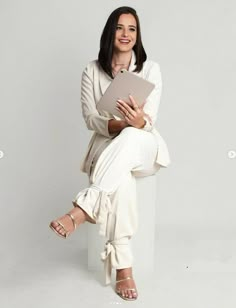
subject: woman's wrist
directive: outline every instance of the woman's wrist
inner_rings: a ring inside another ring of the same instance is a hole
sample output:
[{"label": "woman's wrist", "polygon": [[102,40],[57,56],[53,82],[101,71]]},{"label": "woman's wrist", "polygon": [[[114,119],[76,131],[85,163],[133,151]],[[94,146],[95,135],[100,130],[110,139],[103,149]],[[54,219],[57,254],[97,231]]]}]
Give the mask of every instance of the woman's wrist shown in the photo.
[{"label": "woman's wrist", "polygon": [[118,133],[124,129],[126,127],[130,125],[124,120],[120,120],[110,119],[108,122],[108,129],[110,134],[114,133]]},{"label": "woman's wrist", "polygon": [[120,120],[120,126],[121,130],[129,126],[129,124],[124,120]]},{"label": "woman's wrist", "polygon": [[141,129],[145,127],[146,123],[146,121],[143,117],[139,128]]}]

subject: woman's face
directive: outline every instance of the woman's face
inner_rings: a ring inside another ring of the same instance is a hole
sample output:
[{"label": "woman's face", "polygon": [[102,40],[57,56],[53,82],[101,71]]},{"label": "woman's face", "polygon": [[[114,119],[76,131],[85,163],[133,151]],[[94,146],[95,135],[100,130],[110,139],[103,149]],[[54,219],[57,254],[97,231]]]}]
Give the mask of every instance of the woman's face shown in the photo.
[{"label": "woman's face", "polygon": [[121,51],[119,52],[125,51],[131,51],[136,42],[137,34],[137,27],[136,20],[132,14],[122,14],[120,16],[117,24],[115,37],[114,46],[115,51]]}]

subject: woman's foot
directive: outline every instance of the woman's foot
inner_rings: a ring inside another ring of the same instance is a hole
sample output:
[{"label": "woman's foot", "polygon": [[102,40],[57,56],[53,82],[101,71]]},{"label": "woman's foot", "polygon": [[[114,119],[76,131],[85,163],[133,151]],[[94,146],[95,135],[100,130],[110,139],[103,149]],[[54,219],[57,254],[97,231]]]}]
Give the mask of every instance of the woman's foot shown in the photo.
[{"label": "woman's foot", "polygon": [[50,227],[56,231],[57,234],[65,238],[75,230],[75,228],[86,221],[88,221],[92,223],[97,223],[89,217],[87,213],[78,206],[74,206],[76,207],[74,208],[66,214],[55,220],[54,220],[50,223]]},{"label": "woman's foot", "polygon": [[[136,299],[138,296],[135,283],[133,279],[129,279],[119,282],[116,283],[116,288],[122,296],[128,299]],[[127,277],[133,277],[132,272],[132,268],[125,268],[123,269],[117,269],[116,276],[116,281],[124,279]],[[136,289],[134,290],[126,290],[128,289]]]}]

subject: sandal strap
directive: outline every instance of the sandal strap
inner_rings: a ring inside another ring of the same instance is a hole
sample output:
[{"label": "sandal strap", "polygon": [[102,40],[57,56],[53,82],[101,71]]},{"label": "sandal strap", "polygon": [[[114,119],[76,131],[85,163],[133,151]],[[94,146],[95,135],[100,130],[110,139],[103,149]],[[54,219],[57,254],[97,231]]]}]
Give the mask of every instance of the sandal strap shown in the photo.
[{"label": "sandal strap", "polygon": [[63,224],[58,220],[56,222],[63,228],[65,232],[68,232]]},{"label": "sandal strap", "polygon": [[[55,221],[63,228],[65,232],[65,236],[67,238],[70,233],[65,227],[59,220]],[[57,231],[56,230],[54,227],[52,227],[55,232],[59,235],[65,237],[63,235],[62,235]]]},{"label": "sandal strap", "polygon": [[123,291],[131,290],[132,291],[136,291],[137,294],[137,290],[134,288],[124,288],[126,289],[117,288],[116,291],[119,292],[122,290]]},{"label": "sandal strap", "polygon": [[76,224],[75,219],[73,215],[69,213],[65,214],[69,216],[70,216],[70,217],[72,221],[74,226],[74,230],[75,230],[77,225]]},{"label": "sandal strap", "polygon": [[128,279],[133,279],[133,278],[129,276],[123,279],[117,280],[116,279],[116,283],[123,281],[130,280]]}]

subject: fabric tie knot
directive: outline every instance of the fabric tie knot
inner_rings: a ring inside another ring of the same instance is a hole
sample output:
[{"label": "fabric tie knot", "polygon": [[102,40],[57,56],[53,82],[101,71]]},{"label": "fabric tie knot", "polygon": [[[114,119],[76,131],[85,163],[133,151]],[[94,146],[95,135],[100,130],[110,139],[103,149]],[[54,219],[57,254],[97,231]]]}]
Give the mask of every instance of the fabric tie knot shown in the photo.
[{"label": "fabric tie knot", "polygon": [[114,263],[116,250],[115,251],[115,246],[118,245],[128,245],[128,238],[126,237],[123,238],[115,240],[108,240],[105,244],[105,248],[103,252],[101,252],[101,259],[104,263],[105,279],[105,283],[107,284],[111,283],[112,265]]}]

